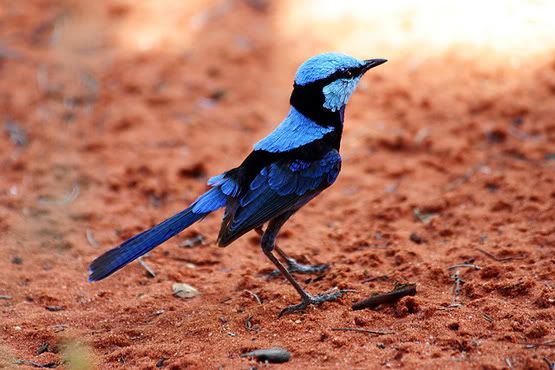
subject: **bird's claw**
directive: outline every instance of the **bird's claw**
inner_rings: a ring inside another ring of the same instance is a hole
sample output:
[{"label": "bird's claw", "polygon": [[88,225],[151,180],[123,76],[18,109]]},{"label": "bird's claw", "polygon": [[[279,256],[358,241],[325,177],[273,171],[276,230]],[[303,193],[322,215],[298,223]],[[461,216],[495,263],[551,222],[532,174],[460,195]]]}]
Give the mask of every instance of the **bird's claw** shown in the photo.
[{"label": "bird's claw", "polygon": [[[313,274],[319,274],[324,272],[329,269],[330,265],[329,264],[309,265],[298,263],[294,258],[289,258],[285,260],[287,264],[287,269],[290,273]],[[282,273],[277,269],[273,271],[267,276],[271,279],[278,276]]]},{"label": "bird's claw", "polygon": [[298,304],[289,306],[284,309],[279,313],[278,317],[282,317],[283,315],[305,310],[309,305],[318,305],[324,302],[337,300],[344,294],[352,290],[339,290],[332,293],[327,293],[315,296],[308,295],[306,298],[303,298],[302,302]]}]

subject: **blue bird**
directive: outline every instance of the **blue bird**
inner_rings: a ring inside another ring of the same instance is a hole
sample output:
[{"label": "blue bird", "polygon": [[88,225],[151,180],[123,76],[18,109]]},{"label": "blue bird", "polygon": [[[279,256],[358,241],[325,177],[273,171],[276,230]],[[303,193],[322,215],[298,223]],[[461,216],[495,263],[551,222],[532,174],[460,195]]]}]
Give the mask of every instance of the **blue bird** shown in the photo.
[{"label": "blue bird", "polygon": [[[105,278],[216,210],[226,208],[218,238],[218,246],[225,247],[249,231],[256,230],[261,236],[261,248],[264,253],[293,286],[301,297],[301,303],[287,307],[280,314],[303,310],[308,306],[339,298],[345,292],[341,291],[314,296],[304,290],[291,273],[298,272],[310,273],[326,270],[327,265],[309,266],[299,264],[274,243],[281,228],[293,214],[335,182],[341,168],[341,158],[339,152],[346,104],[364,73],[370,69],[384,63],[385,59],[359,60],[341,53],[325,53],[313,57],[304,62],[297,71],[290,100],[290,112],[275,130],[254,145],[254,149],[240,166],[209,179],[208,184],[211,188],[187,208],[157,225],[132,237],[94,260],[89,267],[89,281],[97,281]],[[274,250],[286,261],[286,268],[274,254]],[[268,222],[265,232],[261,228]]]}]

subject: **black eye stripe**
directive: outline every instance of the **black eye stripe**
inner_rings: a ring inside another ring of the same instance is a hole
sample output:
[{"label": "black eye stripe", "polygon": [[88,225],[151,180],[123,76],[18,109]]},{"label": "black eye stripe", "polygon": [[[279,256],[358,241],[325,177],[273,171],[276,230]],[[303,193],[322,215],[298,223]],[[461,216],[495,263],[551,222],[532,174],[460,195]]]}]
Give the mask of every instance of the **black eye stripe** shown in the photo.
[{"label": "black eye stripe", "polygon": [[[337,71],[325,78],[314,81],[301,86],[309,86],[322,88],[332,82],[336,80],[341,78],[345,78],[349,79],[359,75],[362,71],[362,67],[353,67],[345,69],[341,69]],[[299,86],[295,81],[294,83],[294,87]]]}]

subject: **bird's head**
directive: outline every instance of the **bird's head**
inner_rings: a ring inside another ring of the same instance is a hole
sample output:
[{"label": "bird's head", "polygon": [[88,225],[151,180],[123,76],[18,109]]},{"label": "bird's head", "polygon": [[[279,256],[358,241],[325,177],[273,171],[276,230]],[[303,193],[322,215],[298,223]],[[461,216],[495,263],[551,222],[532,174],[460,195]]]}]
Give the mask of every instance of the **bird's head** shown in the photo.
[{"label": "bird's head", "polygon": [[[321,109],[322,107],[332,112],[338,111],[345,106],[356,87],[362,76],[370,69],[386,62],[386,59],[376,59],[360,60],[344,54],[334,52],[316,55],[303,63],[299,68],[296,74],[292,101],[302,99],[308,104],[319,104]],[[304,104],[300,101],[296,101],[297,104]]]}]

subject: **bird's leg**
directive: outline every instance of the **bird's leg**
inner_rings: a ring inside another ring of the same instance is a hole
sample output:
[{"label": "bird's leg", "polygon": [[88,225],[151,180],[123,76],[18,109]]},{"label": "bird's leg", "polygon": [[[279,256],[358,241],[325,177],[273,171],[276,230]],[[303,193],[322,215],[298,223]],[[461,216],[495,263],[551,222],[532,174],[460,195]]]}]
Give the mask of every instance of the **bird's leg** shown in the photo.
[{"label": "bird's leg", "polygon": [[313,296],[304,290],[282,263],[273,254],[275,240],[281,227],[289,217],[291,214],[286,214],[274,219],[270,221],[266,230],[262,235],[261,246],[264,253],[272,262],[297,291],[301,297],[301,303],[287,307],[281,311],[279,315],[280,317],[285,314],[303,310],[309,305],[316,305],[328,301],[339,299],[345,291],[339,290],[335,292],[316,296]]},{"label": "bird's leg", "polygon": [[[325,271],[329,268],[329,264],[308,265],[297,262],[294,258],[290,257],[274,242],[274,249],[279,255],[285,261],[287,265],[287,270],[291,273],[313,274],[317,274],[321,273]],[[279,269],[276,269],[269,274],[270,278],[278,276],[281,273]],[[258,234],[262,237],[264,233],[261,227],[255,229]]]}]

